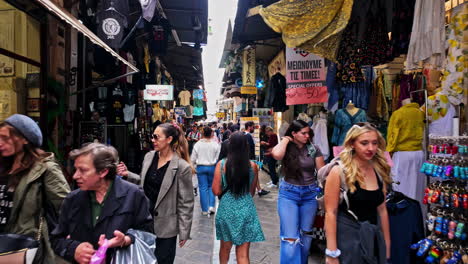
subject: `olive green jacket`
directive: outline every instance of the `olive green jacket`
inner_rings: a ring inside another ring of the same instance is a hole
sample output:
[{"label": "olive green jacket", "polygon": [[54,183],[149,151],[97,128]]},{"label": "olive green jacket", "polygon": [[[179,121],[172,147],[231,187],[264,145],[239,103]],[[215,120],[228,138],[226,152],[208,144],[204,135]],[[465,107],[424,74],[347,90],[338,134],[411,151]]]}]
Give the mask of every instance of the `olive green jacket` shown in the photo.
[{"label": "olive green jacket", "polygon": [[[61,205],[64,199],[70,191],[69,186],[63,174],[52,153],[48,153],[47,157],[35,163],[30,170],[26,172],[19,182],[14,192],[12,211],[5,230],[8,233],[27,235],[34,237],[38,234],[41,213],[45,215],[43,198],[46,197],[50,206],[49,210],[55,210],[57,216]],[[52,264],[56,263],[55,256],[50,243],[49,236],[49,231],[47,225],[43,223],[40,246],[35,258],[34,263],[43,263]],[[45,223],[45,216],[43,218]]]}]

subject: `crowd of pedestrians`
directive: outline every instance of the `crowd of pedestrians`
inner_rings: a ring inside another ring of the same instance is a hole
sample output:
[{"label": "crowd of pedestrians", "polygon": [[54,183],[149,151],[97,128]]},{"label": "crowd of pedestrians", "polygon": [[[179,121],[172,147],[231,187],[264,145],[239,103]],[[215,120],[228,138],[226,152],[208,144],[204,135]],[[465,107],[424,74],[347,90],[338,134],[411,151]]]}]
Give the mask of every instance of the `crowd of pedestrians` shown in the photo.
[{"label": "crowd of pedestrians", "polygon": [[[258,176],[264,163],[271,180],[269,187],[279,189],[278,204],[280,248],[280,263],[307,263],[312,238],[311,233],[320,198],[325,200],[325,225],[327,242],[326,261],[331,264],[340,263],[348,264],[365,263],[364,259],[376,259],[378,264],[384,264],[390,256],[389,222],[385,205],[386,186],[391,182],[388,165],[383,155],[385,141],[379,132],[367,123],[352,126],[346,137],[343,152],[327,165],[319,148],[312,143],[313,133],[308,124],[300,120],[293,121],[280,140],[272,128],[264,126],[260,132],[261,159],[255,156],[254,130],[259,128],[249,121],[242,128],[237,124],[192,125],[185,131],[178,124],[164,123],[157,126],[152,135],[153,150],[144,155],[140,173],[130,172],[114,147],[98,143],[87,144],[68,153],[74,165],[73,184],[77,189],[72,191],[54,155],[41,150],[42,134],[36,123],[28,117],[15,114],[0,124],[0,249],[3,236],[14,234],[22,238],[26,237],[35,238],[40,245],[32,263],[59,263],[59,259],[76,263],[90,263],[99,246],[108,246],[106,263],[110,262],[117,249],[132,246],[136,238],[131,229],[156,234],[154,255],[160,264],[174,263],[177,246],[183,247],[190,238],[195,196],[199,194],[202,216],[210,217],[215,213],[216,238],[221,241],[219,256],[220,264],[228,263],[231,249],[234,244],[237,263],[250,263],[249,254],[250,243],[265,241],[253,197],[267,195],[268,191],[260,187]],[[375,248],[368,257],[353,253],[357,248]],[[319,188],[317,174],[325,187]],[[378,238],[369,242],[366,236]],[[198,189],[193,183],[193,179],[197,179]],[[363,221],[366,227],[363,234]]]}]

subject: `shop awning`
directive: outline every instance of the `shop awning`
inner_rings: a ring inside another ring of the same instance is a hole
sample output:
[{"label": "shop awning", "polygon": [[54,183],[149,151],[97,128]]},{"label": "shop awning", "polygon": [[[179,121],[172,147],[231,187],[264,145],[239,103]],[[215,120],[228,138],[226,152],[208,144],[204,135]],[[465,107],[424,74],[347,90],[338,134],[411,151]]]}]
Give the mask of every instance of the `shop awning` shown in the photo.
[{"label": "shop awning", "polygon": [[183,43],[180,47],[174,44],[169,44],[167,51],[167,55],[163,56],[162,60],[164,64],[167,68],[175,82],[176,88],[181,89],[185,85],[188,90],[196,89],[200,87],[199,86],[204,84],[201,50],[190,46]]},{"label": "shop awning", "polygon": [[170,21],[171,25],[177,32],[178,37],[182,43],[198,44],[203,45],[207,43],[208,21],[208,0],[160,0],[161,5],[168,20]]},{"label": "shop awning", "polygon": [[111,48],[103,41],[98,37],[89,29],[80,22],[77,18],[72,15],[66,10],[49,0],[35,0],[47,9],[77,30],[87,37],[88,37],[91,42],[103,48],[113,56],[126,65],[134,71],[127,74],[127,75],[139,72],[137,67],[121,57],[120,55]]},{"label": "shop awning", "polygon": [[249,15],[249,10],[255,7],[260,4],[265,7],[279,1],[280,0],[262,0],[258,1],[242,0],[238,0],[238,7],[236,15],[234,28],[233,32],[232,43],[243,43],[274,38],[280,37],[281,35],[275,32],[266,24],[261,16],[257,14],[255,15]]}]

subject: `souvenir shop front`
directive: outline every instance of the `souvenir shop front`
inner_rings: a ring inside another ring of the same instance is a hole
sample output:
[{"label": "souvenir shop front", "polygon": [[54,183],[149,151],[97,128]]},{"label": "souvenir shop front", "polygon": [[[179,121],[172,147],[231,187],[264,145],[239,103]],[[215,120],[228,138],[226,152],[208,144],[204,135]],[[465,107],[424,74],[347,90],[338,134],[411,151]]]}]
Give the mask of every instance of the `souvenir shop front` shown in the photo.
[{"label": "souvenir shop front", "polygon": [[[347,132],[353,125],[362,122],[372,122],[387,140],[386,157],[391,166],[394,183],[387,199],[387,206],[390,218],[392,249],[392,263],[463,263],[461,258],[468,258],[468,249],[466,240],[468,216],[468,192],[465,176],[468,158],[466,148],[468,127],[466,106],[467,100],[467,67],[466,58],[467,44],[468,4],[463,1],[363,1],[342,1],[342,5],[329,4],[330,16],[323,16],[316,2],[311,1],[300,8],[309,12],[297,12],[298,2],[283,1],[248,11],[249,16],[260,16],[266,24],[281,34],[286,47],[278,53],[277,57],[267,62],[272,71],[266,84],[259,94],[264,94],[262,105],[272,110],[277,115],[281,112],[282,119],[279,131],[294,119],[301,119],[310,123],[315,135],[314,141],[329,160],[338,155]],[[300,30],[291,25],[303,24]]]}]

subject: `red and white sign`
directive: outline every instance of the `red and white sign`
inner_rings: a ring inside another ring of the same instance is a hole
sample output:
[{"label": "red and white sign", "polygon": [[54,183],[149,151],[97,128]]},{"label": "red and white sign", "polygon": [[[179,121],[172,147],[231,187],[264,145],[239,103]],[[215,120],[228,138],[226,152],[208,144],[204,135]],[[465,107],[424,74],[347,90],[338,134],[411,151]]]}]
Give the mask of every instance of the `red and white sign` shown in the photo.
[{"label": "red and white sign", "polygon": [[146,89],[144,91],[144,100],[151,101],[164,101],[173,100],[173,85],[146,85]]},{"label": "red and white sign", "polygon": [[297,48],[286,48],[286,79],[287,83],[286,96],[287,96],[286,103],[288,105],[319,103],[325,102],[328,100],[328,96],[326,84],[326,71],[324,59],[316,55]]}]

